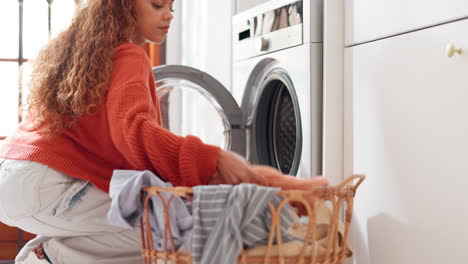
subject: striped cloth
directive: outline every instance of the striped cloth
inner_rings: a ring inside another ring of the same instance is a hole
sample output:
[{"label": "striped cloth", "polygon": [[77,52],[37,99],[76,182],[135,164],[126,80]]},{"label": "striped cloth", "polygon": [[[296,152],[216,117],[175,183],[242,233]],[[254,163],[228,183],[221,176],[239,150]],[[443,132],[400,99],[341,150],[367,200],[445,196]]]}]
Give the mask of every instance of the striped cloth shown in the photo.
[{"label": "striped cloth", "polygon": [[[194,224],[192,232],[192,255],[194,264],[230,264],[235,263],[242,246],[249,248],[266,244],[268,239],[271,221],[271,214],[267,203],[272,202],[274,206],[278,205],[283,199],[275,194],[281,189],[277,188],[265,187],[250,184],[241,184],[236,186],[228,185],[202,186],[194,187],[193,214]],[[296,216],[291,207],[287,204],[281,212],[281,225],[283,241],[290,241],[295,238],[285,232],[293,223]]]}]

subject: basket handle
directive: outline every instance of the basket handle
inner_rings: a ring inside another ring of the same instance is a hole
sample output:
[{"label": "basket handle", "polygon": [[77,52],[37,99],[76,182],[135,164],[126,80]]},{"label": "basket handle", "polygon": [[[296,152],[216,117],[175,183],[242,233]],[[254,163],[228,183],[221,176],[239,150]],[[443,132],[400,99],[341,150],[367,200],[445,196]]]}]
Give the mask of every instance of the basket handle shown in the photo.
[{"label": "basket handle", "polygon": [[365,179],[366,178],[365,176],[360,174],[356,174],[349,177],[344,180],[339,184],[335,188],[342,189],[351,182],[356,179],[360,179],[350,188],[355,192],[357,189]]}]

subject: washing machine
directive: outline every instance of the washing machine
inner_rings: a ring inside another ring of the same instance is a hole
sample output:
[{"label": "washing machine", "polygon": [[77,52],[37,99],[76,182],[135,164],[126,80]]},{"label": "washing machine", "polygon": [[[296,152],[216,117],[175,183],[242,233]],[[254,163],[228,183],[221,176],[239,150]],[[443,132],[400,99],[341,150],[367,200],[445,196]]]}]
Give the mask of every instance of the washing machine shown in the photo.
[{"label": "washing machine", "polygon": [[255,163],[268,164],[278,168],[283,172],[305,178],[322,174],[322,119],[323,41],[323,0],[274,0],[234,16],[233,21],[233,44],[232,93],[243,110],[243,118],[247,131],[247,158]]},{"label": "washing machine", "polygon": [[194,134],[207,143],[214,144],[236,152],[244,156],[254,164],[262,164],[275,167],[284,173],[304,178],[309,178],[322,173],[322,97],[323,0],[273,0],[233,16],[232,73],[231,92],[211,76],[194,68],[178,65],[164,65],[153,69],[166,128],[180,135]]}]

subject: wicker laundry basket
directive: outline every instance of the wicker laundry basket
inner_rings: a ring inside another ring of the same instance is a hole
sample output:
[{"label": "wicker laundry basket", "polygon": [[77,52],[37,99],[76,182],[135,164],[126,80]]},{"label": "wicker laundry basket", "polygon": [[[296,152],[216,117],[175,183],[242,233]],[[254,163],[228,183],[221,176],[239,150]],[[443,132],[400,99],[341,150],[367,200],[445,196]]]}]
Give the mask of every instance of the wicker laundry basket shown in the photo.
[{"label": "wicker laundry basket", "polygon": [[[272,263],[311,264],[326,264],[344,263],[345,259],[352,255],[348,240],[349,229],[352,215],[354,197],[357,189],[366,177],[362,175],[354,175],[344,180],[340,185],[329,187],[319,187],[306,191],[293,190],[281,191],[277,194],[286,198],[275,208],[270,202],[269,206],[272,214],[272,220],[268,244],[260,248],[252,250],[241,250],[237,263],[248,264]],[[167,250],[169,244],[175,249],[169,224],[169,205],[174,197],[184,197],[191,201],[193,192],[191,188],[185,187],[164,188],[160,187],[147,187],[142,190],[142,197],[144,205],[144,214],[141,221],[142,245],[142,253],[146,264],[172,263],[170,264],[192,263],[192,257],[190,252]],[[280,230],[280,214],[282,209],[287,202],[300,206],[308,219],[308,223],[295,231],[302,231],[302,238],[304,242],[293,244],[283,243]],[[165,212],[164,251],[156,251],[154,247],[149,218],[149,199],[155,196],[159,197],[163,203]],[[320,208],[328,208],[327,222],[325,235],[322,229],[324,220],[320,218]],[[172,193],[171,198],[164,202],[161,193]],[[318,198],[312,205],[307,198],[312,194]],[[274,245],[275,236],[277,241]]]}]

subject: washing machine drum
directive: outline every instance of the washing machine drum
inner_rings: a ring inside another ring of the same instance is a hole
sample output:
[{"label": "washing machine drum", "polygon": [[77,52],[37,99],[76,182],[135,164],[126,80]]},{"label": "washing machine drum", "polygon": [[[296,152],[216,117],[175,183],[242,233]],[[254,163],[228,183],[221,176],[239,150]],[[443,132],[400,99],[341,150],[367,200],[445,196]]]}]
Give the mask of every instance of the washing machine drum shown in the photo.
[{"label": "washing machine drum", "polygon": [[272,166],[280,169],[283,173],[288,174],[295,175],[297,172],[301,154],[302,142],[302,136],[301,123],[298,103],[292,83],[286,76],[277,75],[273,75],[265,81],[263,87],[259,90],[258,99],[253,107],[252,115],[249,134],[250,158],[253,162]]},{"label": "washing machine drum", "polygon": [[256,137],[256,142],[258,153],[260,163],[271,165],[280,169],[285,173],[290,173],[293,166],[297,145],[296,138],[297,122],[293,102],[290,94],[284,83],[280,81],[271,81],[265,91],[260,98],[257,111],[255,131]]}]

